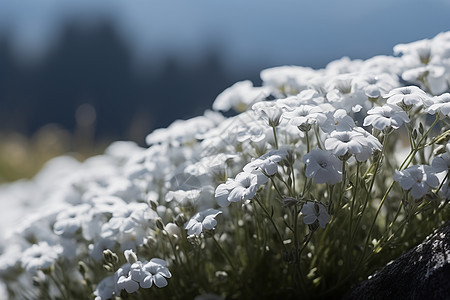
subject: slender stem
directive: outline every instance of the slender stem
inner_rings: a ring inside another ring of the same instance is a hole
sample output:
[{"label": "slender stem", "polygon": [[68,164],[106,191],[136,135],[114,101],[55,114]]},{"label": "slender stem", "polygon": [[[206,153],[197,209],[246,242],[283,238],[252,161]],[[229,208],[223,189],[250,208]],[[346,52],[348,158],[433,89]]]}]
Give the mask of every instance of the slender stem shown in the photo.
[{"label": "slender stem", "polygon": [[276,127],[274,126],[272,126],[273,133],[274,137],[275,145],[276,149],[278,149],[278,143],[276,131]]},{"label": "slender stem", "polygon": [[69,295],[67,293],[67,286],[64,286],[64,289],[62,288],[63,284],[54,276],[53,272],[49,272],[48,276],[52,279],[55,284],[55,285],[61,294],[62,298],[65,299],[70,299]]},{"label": "slender stem", "polygon": [[[367,250],[369,241],[377,219],[383,205],[388,195],[392,189],[394,185],[395,181],[393,181],[383,196],[381,200],[371,225],[370,229],[366,238],[364,249],[359,262],[357,266],[357,270],[358,269],[363,260]],[[420,146],[434,126],[436,125],[439,119],[438,115],[436,115],[436,119],[430,127],[421,138],[414,148],[410,152],[401,165],[399,169],[402,170],[408,167],[412,161],[415,155],[419,151]],[[384,151],[384,146],[383,149]]]},{"label": "slender stem", "polygon": [[334,185],[332,185],[329,187],[330,189],[329,201],[328,212],[330,214],[332,214],[333,199],[333,195]]},{"label": "slender stem", "polygon": [[338,206],[339,207],[341,207],[342,199],[344,194],[346,190],[346,161],[348,160],[343,160],[342,163],[342,175],[341,190],[339,195]]},{"label": "slender stem", "polygon": [[360,265],[363,261],[366,253],[371,235],[376,223],[376,221],[381,210],[387,197],[387,196],[393,187],[394,186],[394,182],[393,181],[384,195],[380,202],[377,210],[373,219],[371,226],[367,235],[366,240],[364,244],[364,248],[359,262],[356,268],[356,271],[360,266]]},{"label": "slender stem", "polygon": [[171,238],[169,233],[166,230],[165,232],[171,246],[172,251],[173,251],[176,263],[180,266],[180,267],[184,265],[183,264],[181,261],[181,259],[178,254],[175,246]]},{"label": "slender stem", "polygon": [[269,176],[270,180],[271,180],[272,184],[280,197],[283,198],[283,195],[278,188],[274,181],[272,176]]},{"label": "slender stem", "polygon": [[294,207],[294,214],[293,218],[294,226],[293,224],[294,232],[293,231],[294,238],[294,242],[296,257],[296,263],[300,264],[299,256],[300,258],[298,247],[298,208],[296,204]]},{"label": "slender stem", "polygon": [[287,250],[285,243],[284,245],[283,239],[272,217],[269,213],[266,208],[256,196],[255,195],[255,200],[258,204],[263,210],[269,220],[272,224],[280,241],[280,242],[283,247],[286,252]]},{"label": "slender stem", "polygon": [[428,135],[431,130],[432,130],[439,120],[439,116],[437,114],[435,120],[430,127],[421,138],[414,148],[412,149],[399,168],[399,170],[404,170],[402,169],[407,168],[412,161],[416,153],[417,153],[420,148],[421,143],[423,142]]},{"label": "slender stem", "polygon": [[351,203],[350,212],[349,226],[348,233],[349,237],[348,242],[348,250],[347,248],[348,255],[347,262],[349,263],[351,258],[352,248],[352,241],[353,243],[352,234],[352,228],[353,214],[357,191],[358,189],[359,175],[360,163],[361,162],[357,161],[356,171],[355,184],[353,195]]},{"label": "slender stem", "polygon": [[310,144],[309,135],[309,131],[305,131],[306,142],[307,148],[307,153],[311,152],[310,151]]},{"label": "slender stem", "polygon": [[212,240],[213,240],[216,246],[223,256],[227,261],[230,265],[233,270],[233,271],[237,272],[237,270],[233,263],[231,259],[225,251],[221,246],[213,234],[212,236]]},{"label": "slender stem", "polygon": [[319,148],[320,149],[322,150],[323,148],[321,144],[321,140],[320,139],[318,130],[318,126],[314,126],[314,132],[317,140],[317,144]]},{"label": "slender stem", "polygon": [[447,179],[449,178],[450,170],[449,170],[444,178],[440,184],[436,191],[436,194],[440,191],[443,185],[446,180]]},{"label": "slender stem", "polygon": [[295,179],[295,174],[294,169],[292,165],[290,165],[290,169],[292,177],[292,191],[293,195],[291,196],[295,197],[295,188],[296,184]]}]

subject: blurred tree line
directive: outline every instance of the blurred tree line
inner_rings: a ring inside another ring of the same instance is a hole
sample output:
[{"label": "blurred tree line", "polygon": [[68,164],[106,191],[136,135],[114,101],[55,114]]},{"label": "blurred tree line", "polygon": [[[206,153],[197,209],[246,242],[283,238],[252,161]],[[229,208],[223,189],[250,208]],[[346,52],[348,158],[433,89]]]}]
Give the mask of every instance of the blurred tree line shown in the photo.
[{"label": "blurred tree line", "polygon": [[251,79],[256,84],[260,84],[259,68],[232,71],[224,67],[218,47],[212,46],[206,55],[192,63],[183,62],[181,57],[170,55],[164,57],[157,68],[149,64],[143,65],[139,71],[134,68],[131,49],[122,39],[111,22],[104,21],[87,30],[72,21],[64,25],[63,33],[55,46],[37,63],[25,64],[18,60],[12,49],[11,38],[7,35],[0,36],[0,181],[14,179],[33,174],[50,157],[72,151],[88,156],[100,151],[113,140],[132,140],[144,146],[145,136],[156,128],[167,126],[176,119],[186,119],[203,113],[205,109],[211,108],[212,102],[219,93],[238,80]]},{"label": "blurred tree line", "polygon": [[221,53],[212,46],[207,54],[194,64],[182,63],[180,57],[168,56],[163,58],[162,66],[154,69],[151,64],[144,65],[138,73],[132,65],[132,54],[129,48],[117,33],[113,24],[105,20],[89,30],[82,28],[75,23],[69,23],[64,26],[63,33],[57,45],[50,50],[40,62],[30,65],[18,62],[11,50],[11,39],[6,35],[0,37],[0,131],[17,131],[28,135],[32,134],[47,123],[56,123],[73,133],[78,125],[75,114],[80,105],[88,104],[95,109],[96,138],[123,139],[132,139],[142,144],[145,136],[153,129],[166,126],[176,119],[192,117],[211,107],[212,102],[219,93],[238,80],[250,78],[259,83],[259,70],[237,70],[232,74],[225,69],[221,61]]}]

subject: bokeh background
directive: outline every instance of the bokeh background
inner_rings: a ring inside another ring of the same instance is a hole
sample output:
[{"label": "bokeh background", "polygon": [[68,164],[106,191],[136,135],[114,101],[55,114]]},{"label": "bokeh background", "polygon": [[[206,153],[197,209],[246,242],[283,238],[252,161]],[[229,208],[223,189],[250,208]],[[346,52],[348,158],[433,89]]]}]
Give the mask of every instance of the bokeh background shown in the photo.
[{"label": "bokeh background", "polygon": [[251,79],[256,86],[261,84],[259,73],[265,68],[283,65],[298,65],[321,68],[331,61],[346,56],[355,59],[365,59],[377,55],[392,55],[393,45],[432,37],[440,32],[450,30],[450,0],[370,0],[316,0],[312,1],[206,0],[114,0],[0,0],[0,183],[31,176],[51,157],[69,152],[81,159],[100,152],[113,140],[132,140],[144,146],[144,137],[154,129],[167,126],[176,119],[184,119],[201,114],[210,107],[216,96],[227,87],[240,80]]}]

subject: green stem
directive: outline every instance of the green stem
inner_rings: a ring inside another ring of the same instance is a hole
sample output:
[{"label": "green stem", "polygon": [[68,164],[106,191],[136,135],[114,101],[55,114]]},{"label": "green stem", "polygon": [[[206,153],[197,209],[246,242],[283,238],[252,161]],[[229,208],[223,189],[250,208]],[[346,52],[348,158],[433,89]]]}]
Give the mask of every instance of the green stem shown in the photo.
[{"label": "green stem", "polygon": [[349,226],[348,233],[349,237],[348,242],[348,247],[347,251],[348,253],[347,262],[349,263],[351,258],[352,248],[352,241],[353,243],[352,234],[352,228],[353,214],[357,191],[358,190],[359,174],[360,164],[361,164],[358,160],[356,168],[357,167],[355,180],[355,184],[354,191],[351,203],[350,212]]},{"label": "green stem", "polygon": [[285,251],[287,251],[287,248],[283,241],[283,239],[272,217],[269,213],[266,208],[256,196],[255,195],[255,200],[258,204],[263,210],[269,220],[273,226],[275,230],[281,244]]},{"label": "green stem", "polygon": [[273,133],[274,137],[275,145],[276,149],[278,149],[278,143],[276,131],[276,127],[274,126],[272,126]]},{"label": "green stem", "polygon": [[237,274],[237,270],[233,263],[231,259],[221,246],[214,236],[214,233],[212,236],[212,240],[213,240],[216,246],[223,256],[227,261],[230,265],[234,272],[235,271]]},{"label": "green stem", "polygon": [[270,180],[271,180],[272,184],[280,197],[283,198],[283,195],[278,188],[274,181],[272,176],[269,176]]},{"label": "green stem", "polygon": [[421,146],[420,146],[427,136],[437,123],[439,121],[439,117],[437,114],[435,120],[430,127],[421,138],[414,148],[412,148],[410,152],[403,162],[399,168],[399,170],[403,170],[403,169],[407,168],[412,161],[414,157],[419,150]]}]

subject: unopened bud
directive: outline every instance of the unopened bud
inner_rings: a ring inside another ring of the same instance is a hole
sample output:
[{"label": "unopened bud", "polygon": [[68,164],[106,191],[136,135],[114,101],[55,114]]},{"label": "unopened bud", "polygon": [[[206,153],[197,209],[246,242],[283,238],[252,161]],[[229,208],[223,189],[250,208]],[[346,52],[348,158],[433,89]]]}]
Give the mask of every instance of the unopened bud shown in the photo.
[{"label": "unopened bud", "polygon": [[114,268],[112,264],[108,263],[104,264],[103,265],[103,269],[107,272],[114,272]]},{"label": "unopened bud", "polygon": [[283,197],[282,201],[283,205],[283,207],[292,207],[298,203],[298,200],[294,198],[290,197]]},{"label": "unopened bud", "polygon": [[163,222],[161,218],[157,218],[155,222],[156,222],[156,225],[158,229],[163,230],[164,230],[164,226]]},{"label": "unopened bud", "polygon": [[158,206],[158,203],[154,200],[150,200],[149,203],[152,209],[152,210],[156,211]]},{"label": "unopened bud", "polygon": [[86,274],[88,270],[88,269],[87,265],[82,261],[79,261],[78,264],[78,269],[80,273],[84,278]]},{"label": "unopened bud", "polygon": [[222,282],[227,280],[228,276],[228,274],[224,271],[217,271],[215,272],[215,276],[219,281],[223,281]]},{"label": "unopened bud", "polygon": [[105,262],[113,264],[117,263],[119,260],[118,256],[113,252],[109,249],[107,249],[103,251],[103,257],[105,261]]},{"label": "unopened bud", "polygon": [[145,245],[150,248],[151,248],[157,244],[157,242],[155,238],[151,236],[148,236],[146,239]]},{"label": "unopened bud", "polygon": [[181,213],[177,215],[174,221],[174,222],[178,227],[183,228],[184,228],[184,224],[188,221],[186,217],[183,213]]},{"label": "unopened bud", "polygon": [[132,264],[136,262],[137,262],[137,257],[135,253],[130,249],[131,250],[126,250],[124,251],[124,255],[128,263]]},{"label": "unopened bud", "polygon": [[305,123],[304,124],[300,124],[302,125],[297,126],[299,130],[303,132],[307,132],[311,130],[311,124]]}]

